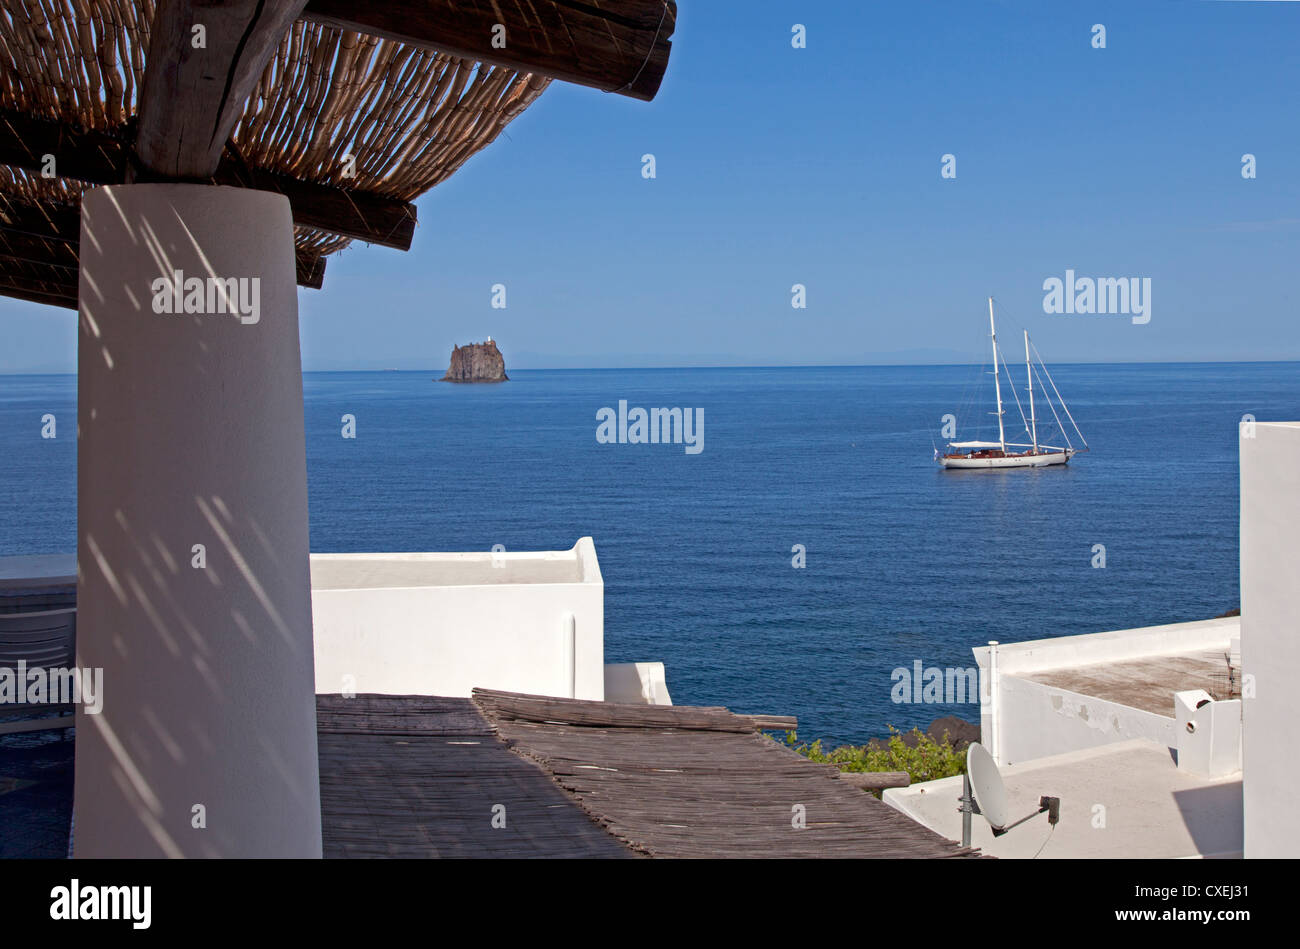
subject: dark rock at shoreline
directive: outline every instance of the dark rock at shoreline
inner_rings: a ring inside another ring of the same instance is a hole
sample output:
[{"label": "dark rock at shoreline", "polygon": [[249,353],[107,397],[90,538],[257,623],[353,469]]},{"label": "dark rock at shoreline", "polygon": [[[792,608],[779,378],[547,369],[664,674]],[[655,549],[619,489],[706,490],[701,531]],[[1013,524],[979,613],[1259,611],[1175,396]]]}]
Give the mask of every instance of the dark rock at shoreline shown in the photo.
[{"label": "dark rock at shoreline", "polygon": [[979,725],[968,722],[954,716],[948,716],[932,722],[927,731],[927,735],[936,742],[941,742],[946,738],[952,743],[954,750],[963,751],[969,744],[979,742],[981,733]]},{"label": "dark rock at shoreline", "polygon": [[484,343],[472,343],[462,347],[454,345],[448,371],[440,381],[459,383],[491,383],[509,381],[505,371],[503,357],[494,341],[490,338]]},{"label": "dark rock at shoreline", "polygon": [[[936,743],[942,743],[946,735],[955,752],[964,751],[971,743],[980,741],[980,726],[953,716],[947,716],[936,720],[929,725],[924,734]],[[907,747],[916,747],[919,737],[914,729],[900,734],[900,738]],[[872,749],[887,749],[889,740],[876,738],[868,741],[867,746]]]}]

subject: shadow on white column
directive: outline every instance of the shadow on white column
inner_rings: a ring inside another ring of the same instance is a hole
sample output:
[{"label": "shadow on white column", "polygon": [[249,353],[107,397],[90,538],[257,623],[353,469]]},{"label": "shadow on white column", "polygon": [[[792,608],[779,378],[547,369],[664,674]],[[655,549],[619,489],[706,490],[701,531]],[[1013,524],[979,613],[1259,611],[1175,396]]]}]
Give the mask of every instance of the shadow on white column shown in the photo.
[{"label": "shadow on white column", "polygon": [[200,185],[152,184],[91,189],[82,201],[78,418],[78,664],[103,670],[103,710],[97,715],[78,709],[76,741],[75,856],[320,857],[321,839],[315,716],[305,454],[293,234],[289,204],[282,195]]}]

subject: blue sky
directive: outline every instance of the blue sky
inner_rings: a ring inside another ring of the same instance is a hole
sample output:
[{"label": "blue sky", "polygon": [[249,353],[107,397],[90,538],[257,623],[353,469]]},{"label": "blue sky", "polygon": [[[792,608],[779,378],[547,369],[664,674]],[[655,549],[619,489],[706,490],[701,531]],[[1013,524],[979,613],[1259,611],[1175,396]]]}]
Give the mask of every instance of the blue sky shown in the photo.
[{"label": "blue sky", "polygon": [[[418,202],[421,223],[410,253],[357,245],[330,260],[324,291],[299,291],[305,369],[444,368],[452,345],[494,336],[511,368],[948,362],[982,358],[988,294],[999,299],[1008,333],[1025,325],[1048,361],[1300,359],[1300,121],[1300,3],[1056,2],[853,3],[827,0],[682,0],[668,75],[658,98],[650,104],[556,83],[491,146]],[[75,314],[3,298],[0,371],[72,371],[76,360]],[[1044,314],[1042,282],[1071,268],[1081,276],[1150,277],[1152,321],[1134,326],[1127,317]],[[1092,24],[1107,26],[1107,49],[1091,48]],[[794,23],[807,25],[807,49],[790,47]],[[790,307],[794,283],[807,285],[807,309]],[[1241,155],[1257,157],[1258,178],[1241,178]],[[491,308],[490,289],[506,284],[507,309]],[[641,178],[641,155],[655,154],[657,178]],[[957,178],[939,176],[944,153],[956,155]]]}]

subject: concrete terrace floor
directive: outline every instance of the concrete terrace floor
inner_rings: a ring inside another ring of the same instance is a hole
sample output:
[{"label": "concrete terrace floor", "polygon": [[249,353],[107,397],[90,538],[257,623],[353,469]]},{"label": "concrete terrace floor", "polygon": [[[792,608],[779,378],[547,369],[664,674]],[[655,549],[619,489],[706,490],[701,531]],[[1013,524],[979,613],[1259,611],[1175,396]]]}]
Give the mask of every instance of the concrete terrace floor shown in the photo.
[{"label": "concrete terrace floor", "polygon": [[1201,688],[1217,699],[1226,699],[1228,663],[1225,649],[1209,649],[1137,659],[1112,661],[1016,675],[1022,679],[1080,694],[1091,696],[1171,718],[1174,712],[1173,693]]},{"label": "concrete terrace floor", "polygon": [[[973,815],[971,844],[987,855],[1006,858],[1130,858],[1241,857],[1243,846],[1242,782],[1240,773],[1225,778],[1202,778],[1177,769],[1170,749],[1143,738],[1034,760],[1001,768],[1013,820],[1036,812],[1040,796],[1055,796],[1061,799],[1060,823],[1052,830],[1043,814],[995,839],[985,818]],[[953,777],[883,792],[885,802],[955,842],[961,838],[961,816],[956,807],[962,792],[962,777]]]}]

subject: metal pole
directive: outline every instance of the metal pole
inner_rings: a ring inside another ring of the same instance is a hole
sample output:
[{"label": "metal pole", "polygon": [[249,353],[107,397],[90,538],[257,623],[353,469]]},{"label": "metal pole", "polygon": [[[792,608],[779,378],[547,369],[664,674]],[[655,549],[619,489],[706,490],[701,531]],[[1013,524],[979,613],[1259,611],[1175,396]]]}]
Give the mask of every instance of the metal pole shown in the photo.
[{"label": "metal pole", "polygon": [[1031,420],[1033,450],[1036,455],[1038,447],[1036,432],[1036,418],[1034,404],[1032,370],[1030,358],[1029,337],[1026,329],[1024,332],[1026,361],[1029,399],[1031,411]]},{"label": "metal pole", "polygon": [[989,641],[989,659],[990,733],[987,737],[989,752],[995,763],[999,763],[1000,748],[999,725],[1000,712],[999,707],[999,689],[997,655],[999,641]]},{"label": "metal pole", "polygon": [[963,775],[963,794],[961,799],[962,825],[962,847],[971,847],[973,800],[972,789],[968,773]]},{"label": "metal pole", "polygon": [[995,378],[995,390],[997,401],[997,412],[999,432],[999,441],[1003,454],[1006,448],[1003,419],[1003,412],[1000,394],[1000,386],[998,356],[993,308],[993,297],[988,297],[989,305],[990,322],[993,357],[993,371]]}]

